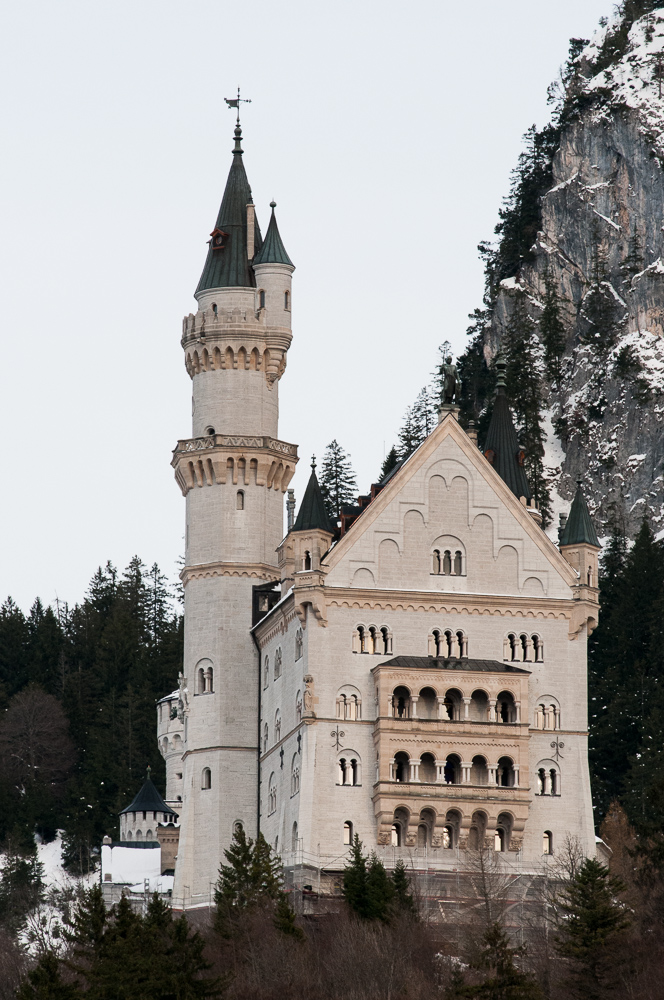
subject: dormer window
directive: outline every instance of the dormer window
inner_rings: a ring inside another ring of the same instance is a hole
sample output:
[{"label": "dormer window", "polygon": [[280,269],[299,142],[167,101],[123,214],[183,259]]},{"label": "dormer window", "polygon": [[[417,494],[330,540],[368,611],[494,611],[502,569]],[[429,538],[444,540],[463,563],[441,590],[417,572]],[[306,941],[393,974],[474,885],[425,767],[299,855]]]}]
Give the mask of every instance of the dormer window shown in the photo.
[{"label": "dormer window", "polygon": [[210,239],[208,242],[212,249],[216,251],[222,251],[226,248],[229,234],[218,228],[215,228],[210,235]]}]

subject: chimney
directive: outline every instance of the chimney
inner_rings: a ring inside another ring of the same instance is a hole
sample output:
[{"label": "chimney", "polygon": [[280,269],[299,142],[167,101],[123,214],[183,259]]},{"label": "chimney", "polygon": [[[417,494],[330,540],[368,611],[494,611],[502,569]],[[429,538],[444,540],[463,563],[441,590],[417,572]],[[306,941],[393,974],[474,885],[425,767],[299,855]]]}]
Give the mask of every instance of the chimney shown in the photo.
[{"label": "chimney", "polygon": [[295,508],[296,504],[293,489],[287,489],[287,496],[286,504],[287,514],[287,531],[290,532],[293,528],[295,517]]},{"label": "chimney", "polygon": [[468,437],[477,445],[477,441],[478,437],[477,429],[474,420],[469,420],[467,430],[466,432]]},{"label": "chimney", "polygon": [[559,516],[558,539],[560,545],[560,543],[566,526],[568,515],[564,513],[560,513]]},{"label": "chimney", "polygon": [[255,214],[255,207],[253,203],[249,203],[247,206],[247,251],[248,259],[251,260],[254,255]]}]

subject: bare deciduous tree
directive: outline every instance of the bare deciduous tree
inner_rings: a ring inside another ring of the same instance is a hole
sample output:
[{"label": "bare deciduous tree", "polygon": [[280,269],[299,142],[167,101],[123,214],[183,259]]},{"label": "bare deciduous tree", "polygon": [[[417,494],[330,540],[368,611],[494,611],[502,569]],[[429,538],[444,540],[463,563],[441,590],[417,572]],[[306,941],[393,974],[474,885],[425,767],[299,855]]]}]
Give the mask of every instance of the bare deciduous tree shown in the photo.
[{"label": "bare deciduous tree", "polygon": [[0,746],[7,774],[16,785],[22,788],[35,784],[56,786],[65,780],[75,760],[75,751],[68,733],[68,721],[61,704],[56,698],[35,685],[30,685],[13,697],[0,723]]}]

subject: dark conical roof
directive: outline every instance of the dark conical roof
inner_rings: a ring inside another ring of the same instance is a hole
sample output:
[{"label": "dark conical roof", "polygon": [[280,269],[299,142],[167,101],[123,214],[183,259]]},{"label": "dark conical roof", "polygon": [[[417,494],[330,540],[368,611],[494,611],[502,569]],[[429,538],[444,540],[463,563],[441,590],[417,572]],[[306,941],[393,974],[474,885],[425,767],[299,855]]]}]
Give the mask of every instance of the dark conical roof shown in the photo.
[{"label": "dark conical roof", "polygon": [[601,548],[582,489],[580,480],[577,484],[577,491],[573,500],[565,527],[560,537],[559,545],[562,546],[586,543],[597,548]]},{"label": "dark conical roof", "polygon": [[513,493],[519,498],[523,496],[529,501],[532,497],[525,471],[520,458],[521,452],[508,401],[505,392],[504,374],[505,366],[504,360],[500,354],[495,365],[498,369],[497,390],[493,410],[484,446],[484,454]]},{"label": "dark conical roof", "polygon": [[[225,287],[255,287],[255,278],[247,252],[247,205],[252,203],[252,195],[242,159],[243,153],[240,145],[241,131],[238,124],[235,130],[235,146],[233,158],[215,228],[224,234],[224,249],[214,249],[211,240],[205,265],[195,295],[210,288]],[[254,231],[254,256],[261,249],[262,241],[259,225],[255,220]]]},{"label": "dark conical roof", "polygon": [[262,249],[254,256],[253,265],[271,263],[285,264],[294,267],[286,251],[279,233],[274,210],[276,206],[276,202],[271,202],[272,213]]},{"label": "dark conical roof", "polygon": [[315,464],[312,463],[312,472],[303,497],[292,531],[301,531],[319,529],[334,534],[334,528],[331,524],[325,506],[320,486],[315,471]]},{"label": "dark conical roof", "polygon": [[165,802],[153,783],[149,775],[146,780],[130,805],[121,811],[120,815],[132,812],[149,811],[162,812],[177,817],[177,814]]}]

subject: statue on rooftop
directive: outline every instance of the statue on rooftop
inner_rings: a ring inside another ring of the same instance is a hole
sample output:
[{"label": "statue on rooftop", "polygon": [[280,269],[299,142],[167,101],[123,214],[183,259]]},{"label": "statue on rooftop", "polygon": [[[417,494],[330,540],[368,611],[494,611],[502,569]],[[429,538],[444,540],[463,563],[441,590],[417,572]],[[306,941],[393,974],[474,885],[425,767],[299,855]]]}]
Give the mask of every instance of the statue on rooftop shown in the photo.
[{"label": "statue on rooftop", "polygon": [[460,394],[461,388],[461,383],[456,367],[452,362],[452,356],[446,356],[445,363],[441,366],[442,386],[442,401],[443,405],[453,405]]}]

